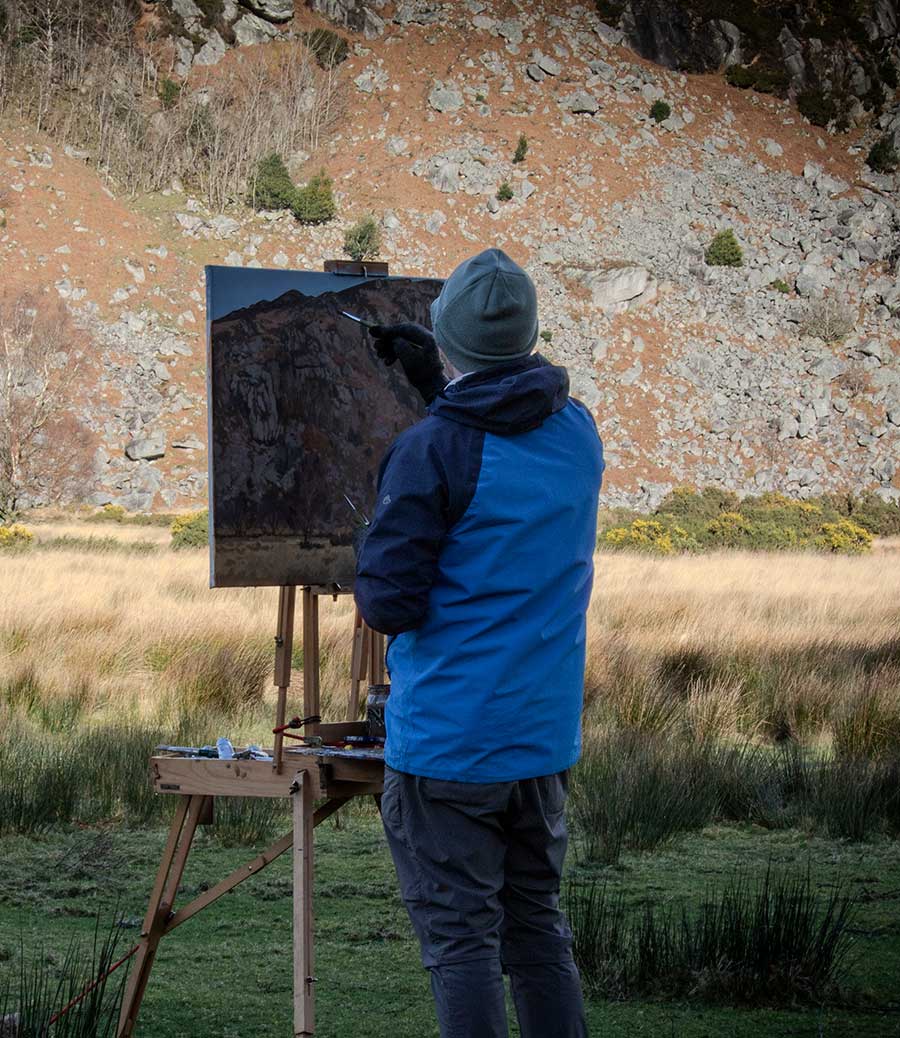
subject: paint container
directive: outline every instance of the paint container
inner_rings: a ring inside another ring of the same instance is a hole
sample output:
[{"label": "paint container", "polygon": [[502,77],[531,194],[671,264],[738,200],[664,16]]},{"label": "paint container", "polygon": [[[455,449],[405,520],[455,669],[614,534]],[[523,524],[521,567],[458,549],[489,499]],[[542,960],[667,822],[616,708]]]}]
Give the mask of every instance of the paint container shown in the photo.
[{"label": "paint container", "polygon": [[366,703],[366,726],[368,737],[380,741],[384,741],[386,737],[385,718],[385,707],[390,691],[390,684],[368,685],[368,693]]}]

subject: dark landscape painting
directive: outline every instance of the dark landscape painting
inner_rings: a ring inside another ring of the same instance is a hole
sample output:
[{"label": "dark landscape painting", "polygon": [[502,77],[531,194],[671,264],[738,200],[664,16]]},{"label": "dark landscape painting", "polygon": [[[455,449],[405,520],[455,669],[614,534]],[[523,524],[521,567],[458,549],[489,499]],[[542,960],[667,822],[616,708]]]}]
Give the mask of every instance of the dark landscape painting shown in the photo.
[{"label": "dark landscape painting", "polygon": [[209,417],[211,586],[237,586],[327,584],[352,585],[354,570],[353,535],[363,516],[372,515],[379,462],[394,437],[424,414],[424,407],[396,364],[388,369],[376,356],[367,328],[341,315],[342,309],[373,323],[412,321],[428,325],[430,305],[442,283],[432,279],[340,277],[332,274],[207,267]]}]

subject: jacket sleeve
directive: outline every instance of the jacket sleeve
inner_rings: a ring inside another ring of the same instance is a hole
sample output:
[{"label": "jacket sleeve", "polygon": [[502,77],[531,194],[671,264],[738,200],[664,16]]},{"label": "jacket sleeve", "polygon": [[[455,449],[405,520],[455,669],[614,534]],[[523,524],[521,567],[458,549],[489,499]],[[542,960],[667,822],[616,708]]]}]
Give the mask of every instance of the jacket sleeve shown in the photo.
[{"label": "jacket sleeve", "polygon": [[464,512],[474,492],[471,435],[455,436],[453,444],[442,444],[432,424],[441,420],[429,418],[403,433],[387,453],[381,467],[374,516],[358,556],[355,589],[356,602],[368,626],[389,636],[414,629],[423,623],[427,615],[429,593],[437,573],[439,555],[445,535]]}]

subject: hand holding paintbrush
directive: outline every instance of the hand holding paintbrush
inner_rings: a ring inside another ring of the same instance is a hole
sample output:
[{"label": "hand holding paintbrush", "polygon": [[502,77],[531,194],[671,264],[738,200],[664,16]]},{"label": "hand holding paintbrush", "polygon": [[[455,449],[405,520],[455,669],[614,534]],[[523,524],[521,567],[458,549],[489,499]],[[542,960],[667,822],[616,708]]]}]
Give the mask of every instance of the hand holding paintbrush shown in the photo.
[{"label": "hand holding paintbrush", "polygon": [[341,311],[342,315],[366,327],[373,338],[376,354],[389,367],[399,360],[409,382],[421,395],[427,405],[443,390],[448,381],[444,372],[439,351],[433,334],[423,326],[412,323],[401,323],[389,325],[375,325],[345,311]]}]

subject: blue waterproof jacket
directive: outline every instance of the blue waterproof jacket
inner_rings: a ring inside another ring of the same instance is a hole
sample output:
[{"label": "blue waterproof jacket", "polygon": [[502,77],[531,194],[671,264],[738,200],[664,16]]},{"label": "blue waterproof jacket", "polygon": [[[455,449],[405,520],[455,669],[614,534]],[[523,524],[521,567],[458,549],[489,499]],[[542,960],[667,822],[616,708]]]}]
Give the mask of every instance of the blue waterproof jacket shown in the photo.
[{"label": "blue waterproof jacket", "polygon": [[484,783],[511,781],[556,773],[576,763],[580,750],[587,608],[592,584],[598,498],[603,469],[602,446],[590,413],[568,395],[567,371],[535,355],[517,363],[473,373],[447,387],[430,405],[427,417],[398,436],[381,465],[377,506],[358,560],[356,600],[368,625],[391,636],[386,657],[392,685],[386,713],[386,762],[395,770],[438,779]]}]

